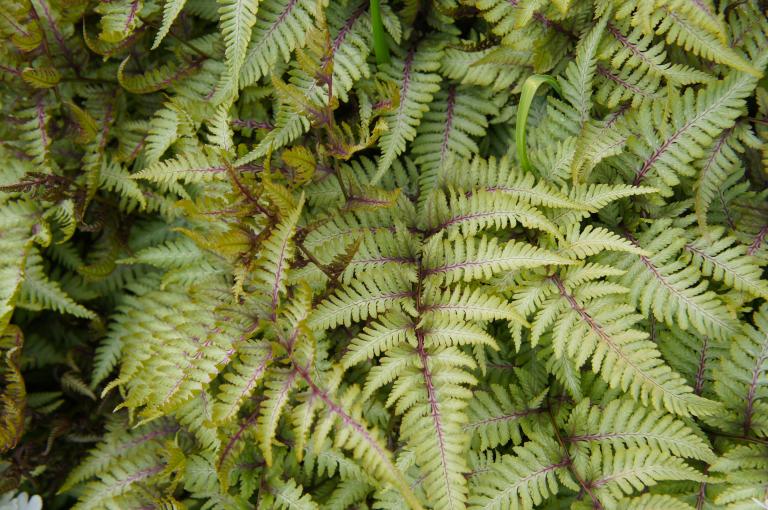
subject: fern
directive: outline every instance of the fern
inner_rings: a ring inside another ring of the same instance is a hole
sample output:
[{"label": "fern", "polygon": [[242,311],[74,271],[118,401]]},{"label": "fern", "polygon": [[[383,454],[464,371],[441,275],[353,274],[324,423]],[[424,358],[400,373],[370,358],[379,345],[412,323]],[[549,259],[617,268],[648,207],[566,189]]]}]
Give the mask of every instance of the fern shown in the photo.
[{"label": "fern", "polygon": [[392,2],[283,0],[117,0],[102,2],[10,1],[0,6],[0,107],[7,121],[0,124],[0,495],[3,502],[45,501],[46,508],[347,509],[632,509],[753,508],[766,506],[768,311],[768,211],[765,173],[768,101],[764,85],[768,26],[762,1],[442,0]]},{"label": "fern", "polygon": [[382,150],[382,155],[378,163],[378,171],[371,184],[376,184],[392,164],[395,158],[405,150],[407,143],[415,138],[422,118],[427,111],[434,95],[439,90],[440,76],[434,72],[439,69],[442,46],[438,40],[430,44],[422,43],[416,47],[412,47],[402,56],[398,57],[385,69],[386,77],[399,84],[399,93],[398,104],[394,111],[385,116],[389,130],[382,136],[379,144]]},{"label": "fern", "polygon": [[219,11],[221,18],[221,29],[226,49],[226,60],[231,82],[236,85],[242,67],[245,61],[252,28],[256,22],[256,14],[260,3],[256,0],[225,0],[220,3]]}]

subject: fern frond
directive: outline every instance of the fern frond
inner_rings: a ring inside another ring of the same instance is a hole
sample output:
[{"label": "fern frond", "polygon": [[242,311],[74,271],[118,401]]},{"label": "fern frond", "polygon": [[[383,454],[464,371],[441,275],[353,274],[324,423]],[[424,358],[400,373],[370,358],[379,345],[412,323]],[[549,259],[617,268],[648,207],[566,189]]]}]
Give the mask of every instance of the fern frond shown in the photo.
[{"label": "fern frond", "polygon": [[268,239],[263,243],[261,255],[252,274],[254,288],[258,292],[259,297],[264,296],[264,307],[266,317],[274,321],[280,304],[281,296],[285,295],[286,287],[287,273],[294,255],[295,247],[293,239],[299,217],[302,211],[304,200],[303,194],[294,209],[289,215],[282,219]]},{"label": "fern frond", "polygon": [[766,471],[768,467],[766,460],[767,451],[765,445],[752,444],[732,447],[712,465],[711,470],[723,474],[730,485],[716,495],[714,503],[729,508],[760,508],[765,502]]},{"label": "fern frond", "polygon": [[14,448],[20,439],[24,431],[24,418],[26,403],[26,388],[19,364],[24,340],[21,330],[15,327],[4,327],[0,332],[0,352],[3,361],[0,370],[0,379],[3,383],[3,388],[0,392],[0,452],[4,453]]},{"label": "fern frond", "polygon": [[118,69],[117,78],[122,87],[128,91],[135,94],[147,94],[160,91],[169,87],[193,74],[200,69],[201,62],[199,60],[188,63],[176,64],[166,64],[149,70],[139,74],[129,74],[125,71],[130,61],[130,56],[125,58]]},{"label": "fern frond", "polygon": [[241,69],[246,59],[246,54],[252,35],[252,29],[256,21],[257,12],[260,4],[259,0],[218,0],[221,30],[224,42],[227,67],[227,71],[230,77],[228,86],[237,86]]},{"label": "fern frond", "polygon": [[[671,101],[671,113],[668,121],[664,120],[659,126],[662,136],[646,129],[638,140],[629,139],[628,146],[642,161],[635,174],[634,183],[639,185],[648,174],[657,175],[665,186],[675,186],[679,181],[678,175],[689,176],[693,173],[688,164],[693,160],[704,156],[705,150],[723,130],[733,127],[735,119],[742,114],[745,106],[745,98],[753,91],[756,84],[756,77],[746,73],[732,72],[723,81],[713,82],[696,94],[690,88],[681,96]],[[652,112],[650,105],[640,109],[639,115],[632,118],[632,122],[638,122],[645,126],[652,125],[652,118],[658,118],[658,112]]]},{"label": "fern frond", "polygon": [[444,241],[428,244],[424,252],[422,271],[428,283],[439,283],[446,286],[458,281],[469,282],[480,279],[487,280],[500,273],[535,267],[569,264],[575,262],[529,244],[512,241],[500,246],[495,238],[482,237],[469,240]]},{"label": "fern frond", "polygon": [[724,130],[717,138],[702,158],[695,162],[698,172],[695,183],[694,208],[700,228],[705,229],[708,223],[707,216],[712,203],[719,194],[728,177],[738,172],[742,164],[739,154],[745,151],[743,140],[748,137],[749,132],[746,126],[737,124],[733,127]]},{"label": "fern frond", "polygon": [[634,261],[628,257],[615,265],[627,272],[618,282],[630,289],[630,298],[644,314],[653,313],[656,318],[684,329],[692,326],[702,334],[722,338],[735,333],[737,328],[732,315],[715,293],[707,290],[707,286],[696,266],[683,263],[677,258],[679,251],[685,243],[685,233],[680,229],[671,228],[669,221],[661,221],[656,223],[639,237],[635,244],[653,255],[637,255]]},{"label": "fern frond", "polygon": [[545,181],[536,179],[531,173],[526,173],[515,167],[507,157],[486,159],[479,157],[474,157],[468,167],[463,161],[455,161],[449,165],[445,172],[442,180],[446,186],[456,189],[470,190],[479,189],[492,193],[510,194],[534,206],[544,206],[553,208],[576,209],[584,209],[591,206],[574,201],[564,193]]},{"label": "fern frond", "polygon": [[296,386],[298,375],[296,371],[282,368],[273,368],[265,377],[264,401],[260,404],[260,412],[258,418],[257,439],[267,464],[271,465],[273,461],[272,446],[277,430],[280,418],[289,398],[291,390]]},{"label": "fern frond", "polygon": [[553,440],[541,438],[513,448],[514,454],[503,455],[487,467],[487,471],[477,476],[471,488],[470,505],[471,510],[532,509],[548,497],[558,491],[558,479],[568,478],[567,471],[568,459],[563,456],[557,443]]},{"label": "fern frond", "polygon": [[224,422],[233,418],[241,407],[244,399],[248,398],[265,374],[269,363],[273,356],[272,349],[262,343],[249,342],[239,347],[236,359],[230,365],[231,369],[223,374],[223,383],[219,386],[212,412],[212,419],[217,422]]},{"label": "fern frond", "polygon": [[756,77],[761,75],[759,64],[754,66],[738,52],[725,44],[720,38],[701,29],[697,22],[701,17],[691,17],[689,12],[682,12],[677,9],[662,8],[655,11],[648,19],[651,26],[656,26],[655,33],[659,35],[666,35],[666,42],[676,44],[684,49],[709,60],[729,66],[736,70],[751,74]]},{"label": "fern frond", "polygon": [[745,291],[754,296],[768,299],[768,283],[761,279],[762,271],[756,260],[748,254],[748,247],[739,244],[737,239],[724,235],[726,229],[720,228],[712,228],[704,232],[703,236],[685,245],[684,250],[684,261],[689,257],[694,266],[698,268],[704,276],[709,277],[739,291]]},{"label": "fern frond", "polygon": [[[479,151],[475,138],[484,137],[488,123],[487,117],[495,112],[489,97],[481,95],[480,90],[464,86],[449,85],[437,93],[418,127],[411,152],[415,157],[415,163],[422,168],[421,181],[436,181],[450,161],[454,158],[468,159]],[[432,187],[427,184],[421,184],[426,189]]]},{"label": "fern frond", "polygon": [[2,227],[3,234],[0,238],[0,283],[0,331],[4,330],[10,320],[24,276],[25,262],[34,238],[33,232],[34,224],[34,209],[31,203],[24,201],[6,203],[0,206],[0,227]]},{"label": "fern frond", "polygon": [[604,446],[593,451],[590,460],[590,470],[601,474],[588,478],[584,481],[592,488],[596,497],[600,499],[606,506],[613,507],[618,499],[635,491],[635,487],[650,486],[664,480],[680,480],[707,481],[708,477],[702,474],[677,457],[662,452],[633,447],[629,448]]},{"label": "fern frond", "polygon": [[163,7],[163,17],[161,26],[156,35],[151,49],[157,49],[170,30],[174,22],[183,9],[187,0],[166,0]]},{"label": "fern frond", "polygon": [[479,441],[479,449],[484,450],[500,446],[510,442],[516,445],[522,443],[523,433],[529,431],[530,426],[527,422],[532,421],[545,412],[543,405],[543,395],[528,396],[522,388],[516,385],[511,385],[507,388],[497,385],[492,385],[489,392],[476,392],[469,405],[469,420],[464,429],[474,436],[474,440]]},{"label": "fern frond", "polygon": [[543,302],[532,326],[533,342],[544,332],[552,328],[554,355],[559,358],[566,354],[575,361],[577,368],[592,356],[592,369],[613,387],[620,387],[642,403],[651,402],[656,408],[664,408],[676,414],[710,414],[717,408],[712,402],[694,395],[683,379],[666,365],[646,333],[634,328],[640,317],[634,313],[634,308],[624,305],[607,305],[611,300],[600,296],[613,294],[620,290],[609,286],[606,290],[590,283],[574,284],[553,275],[551,295]]},{"label": "fern frond", "polygon": [[439,69],[442,56],[442,44],[436,39],[435,41],[423,42],[416,47],[411,47],[403,57],[396,58],[386,67],[385,76],[399,85],[399,102],[396,109],[383,117],[389,128],[380,138],[379,143],[382,153],[378,163],[378,173],[371,179],[371,184],[377,184],[391,166],[396,157],[404,151],[407,143],[415,138],[422,118],[427,111],[435,93],[439,92],[441,79],[435,72]]},{"label": "fern frond", "polygon": [[344,366],[349,367],[394,348],[407,342],[412,345],[416,344],[415,327],[411,319],[400,311],[385,313],[378,321],[367,327],[351,341],[342,361]]},{"label": "fern frond", "polygon": [[648,254],[626,239],[602,227],[595,227],[588,225],[581,231],[577,226],[570,229],[566,235],[565,240],[558,252],[564,256],[569,256],[581,259],[606,251],[616,251],[647,255]]},{"label": "fern frond", "polygon": [[577,111],[580,125],[591,117],[592,104],[591,100],[594,74],[597,68],[597,60],[596,56],[599,42],[608,19],[603,17],[598,22],[585,36],[580,39],[575,58],[566,68],[561,84],[563,98],[571,104]]},{"label": "fern frond", "polygon": [[313,25],[313,18],[310,14],[315,6],[310,0],[261,0],[259,7],[259,11],[246,53],[244,57],[244,63],[239,79],[239,84],[241,88],[251,85],[263,76],[269,76],[270,70],[279,60],[288,61],[291,53],[295,48],[303,46],[309,32]]},{"label": "fern frond", "polygon": [[320,303],[309,319],[308,326],[313,329],[318,328],[326,329],[335,327],[342,324],[348,326],[355,322],[376,316],[393,307],[406,305],[413,298],[413,294],[410,282],[396,278],[380,277],[373,273],[363,280],[353,281],[350,285],[342,287],[324,301]]},{"label": "fern frond", "polygon": [[566,426],[569,433],[568,441],[573,444],[583,443],[608,444],[619,446],[657,449],[677,456],[688,457],[713,462],[716,457],[708,443],[685,425],[683,421],[665,413],[646,409],[629,400],[615,400],[602,407],[590,406],[588,401],[584,400],[575,407]]},{"label": "fern frond", "polygon": [[764,438],[768,433],[768,403],[764,400],[768,394],[768,388],[762,381],[768,368],[768,306],[764,305],[752,316],[756,327],[745,325],[742,332],[732,344],[728,355],[723,358],[718,371],[715,372],[715,391],[725,404],[728,412],[712,418],[719,428],[734,433],[747,435],[753,431]]},{"label": "fern frond", "polygon": [[461,236],[468,237],[475,235],[482,230],[493,228],[515,227],[519,224],[528,228],[536,228],[560,238],[560,234],[556,225],[535,208],[514,196],[477,190],[468,196],[464,193],[452,191],[448,195],[438,194],[432,201],[433,207],[428,208],[421,220],[427,233],[432,234],[447,232],[449,239]]},{"label": "fern frond", "polygon": [[94,313],[75,301],[63,290],[58,282],[50,280],[44,271],[42,258],[37,250],[32,250],[27,257],[24,272],[24,278],[16,304],[20,307],[35,310],[47,309],[70,314],[76,317],[91,319],[97,317]]},{"label": "fern frond", "polygon": [[462,319],[468,321],[480,321],[498,319],[503,319],[521,324],[528,324],[513,306],[500,297],[488,292],[481,287],[475,288],[457,285],[453,290],[447,289],[443,292],[426,290],[422,300],[427,317],[432,317],[437,320],[442,317]]},{"label": "fern frond", "polygon": [[303,493],[301,485],[297,485],[295,481],[291,480],[284,482],[277,480],[272,483],[272,494],[274,497],[274,508],[281,510],[316,510],[320,507],[312,500],[311,495]]}]

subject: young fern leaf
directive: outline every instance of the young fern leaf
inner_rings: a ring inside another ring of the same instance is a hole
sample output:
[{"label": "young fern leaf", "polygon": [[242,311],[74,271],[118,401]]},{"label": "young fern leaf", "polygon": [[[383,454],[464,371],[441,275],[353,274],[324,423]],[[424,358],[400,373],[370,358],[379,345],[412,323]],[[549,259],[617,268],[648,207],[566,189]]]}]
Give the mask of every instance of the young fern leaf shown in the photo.
[{"label": "young fern leaf", "polygon": [[715,372],[715,392],[725,404],[727,412],[722,415],[711,418],[717,427],[730,433],[748,435],[753,432],[764,438],[768,433],[768,404],[765,400],[768,395],[768,387],[762,382],[768,369],[768,306],[762,305],[753,316],[755,327],[746,325],[743,328],[743,333],[732,343],[729,354],[723,357],[718,371]]},{"label": "young fern leaf", "polygon": [[256,17],[259,6],[259,0],[218,0],[221,30],[224,42],[228,76],[226,85],[227,89],[233,86],[236,92],[241,70],[246,59],[246,54],[252,35],[252,29],[256,21]]},{"label": "young fern leaf", "polygon": [[399,102],[396,109],[383,117],[389,128],[380,138],[379,143],[382,153],[378,162],[378,171],[371,181],[373,185],[377,184],[391,166],[396,157],[404,151],[407,143],[414,139],[423,116],[428,111],[434,95],[440,90],[440,76],[434,72],[439,69],[442,56],[442,43],[438,40],[428,40],[408,49],[405,55],[396,57],[392,63],[386,66],[382,74],[399,85]]},{"label": "young fern leaf", "polygon": [[684,422],[668,414],[647,409],[630,400],[615,400],[602,407],[590,406],[588,400],[584,400],[574,408],[566,426],[569,436],[567,441],[577,446],[581,443],[598,444],[608,444],[619,446],[656,449],[681,457],[687,457],[712,462],[716,457],[707,442],[686,426]]},{"label": "young fern leaf", "polygon": [[165,0],[163,8],[163,18],[161,26],[158,30],[151,48],[153,50],[157,49],[170,30],[174,22],[184,7],[187,0]]},{"label": "young fern leaf", "polygon": [[[634,184],[639,184],[649,175],[657,175],[665,187],[665,191],[679,182],[679,175],[691,176],[692,172],[688,165],[691,161],[704,155],[704,151],[723,130],[733,127],[735,119],[742,113],[745,106],[745,99],[753,90],[757,82],[755,77],[749,74],[732,71],[724,80],[712,83],[695,95],[692,89],[687,89],[686,93],[671,101],[671,113],[669,121],[662,121],[658,129],[667,136],[660,137],[654,132],[645,130],[637,141],[630,139],[627,146],[640,158],[641,163],[635,174]],[[653,125],[654,119],[660,118],[657,111],[653,113],[649,104],[641,108],[637,117],[633,117],[629,122],[637,122],[645,126]]]},{"label": "young fern leaf", "polygon": [[717,294],[707,289],[707,285],[696,265],[688,264],[678,259],[678,254],[685,244],[685,233],[680,229],[671,228],[670,221],[658,221],[637,239],[632,242],[653,256],[637,255],[634,260],[628,258],[616,259],[616,267],[626,270],[626,274],[617,281],[631,290],[629,296],[632,303],[636,303],[644,314],[652,313],[658,319],[686,330],[690,325],[702,334],[723,339],[736,332],[738,328],[731,313],[725,306]]},{"label": "young fern leaf", "polygon": [[720,228],[712,228],[704,232],[704,236],[684,245],[684,260],[690,257],[691,262],[698,268],[705,277],[709,277],[739,291],[745,291],[753,296],[768,299],[768,283],[761,279],[762,271],[756,260],[749,256],[747,247],[738,243],[737,239],[724,235],[726,229]]},{"label": "young fern leaf", "polygon": [[523,510],[530,510],[547,498],[558,491],[558,478],[564,484],[573,484],[567,473],[568,459],[563,456],[559,446],[554,440],[543,438],[513,448],[514,455],[504,455],[487,467],[485,472],[477,476],[473,482],[470,499],[470,510],[500,510],[504,509]]},{"label": "young fern leaf", "polygon": [[649,341],[647,333],[633,328],[640,318],[629,305],[609,306],[610,300],[604,296],[627,291],[622,287],[616,287],[607,282],[581,282],[577,279],[571,283],[567,275],[563,278],[555,274],[549,278],[552,287],[536,300],[541,303],[532,326],[532,339],[535,343],[542,334],[551,329],[554,355],[559,358],[565,355],[574,360],[578,368],[591,357],[593,371],[598,374],[613,387],[620,387],[637,400],[685,416],[692,414],[712,414],[717,408],[715,403],[694,395],[683,379],[665,364],[653,342]]},{"label": "young fern leaf", "polygon": [[577,111],[580,124],[582,125],[591,117],[592,103],[591,99],[593,84],[593,80],[597,66],[597,60],[596,56],[598,45],[607,21],[607,17],[602,17],[595,26],[581,39],[577,48],[575,60],[569,64],[565,71],[564,79],[559,82],[562,92],[561,96],[573,106]]},{"label": "young fern leaf", "polygon": [[494,108],[488,97],[484,97],[477,88],[448,84],[447,89],[443,88],[436,95],[418,128],[411,152],[415,156],[415,163],[422,168],[420,180],[426,182],[421,186],[429,190],[444,172],[452,158],[467,159],[478,153],[479,149],[473,137],[479,138],[485,135],[488,122],[486,117],[494,113]]},{"label": "young fern leaf", "polygon": [[313,25],[313,18],[310,14],[316,6],[311,0],[260,0],[258,15],[249,44],[244,54],[244,63],[238,84],[242,88],[253,84],[262,77],[270,75],[270,71],[280,58],[287,62],[291,53],[295,48],[304,46],[308,34]]},{"label": "young fern leaf", "polygon": [[429,284],[449,285],[458,281],[469,282],[479,279],[488,280],[498,273],[543,266],[569,264],[575,262],[528,244],[512,241],[501,247],[495,238],[480,237],[469,240],[442,241],[430,244],[425,251],[422,270]]}]

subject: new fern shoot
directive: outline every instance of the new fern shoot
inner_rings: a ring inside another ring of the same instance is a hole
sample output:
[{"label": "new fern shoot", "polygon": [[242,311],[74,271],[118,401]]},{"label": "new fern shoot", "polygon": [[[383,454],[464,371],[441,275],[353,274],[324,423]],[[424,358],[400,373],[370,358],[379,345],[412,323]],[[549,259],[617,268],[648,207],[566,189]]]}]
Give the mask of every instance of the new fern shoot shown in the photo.
[{"label": "new fern shoot", "polygon": [[391,509],[480,510],[582,509],[681,510],[766,508],[768,497],[768,4],[760,0],[391,0],[7,0],[0,5],[0,141],[0,506],[85,510]]}]

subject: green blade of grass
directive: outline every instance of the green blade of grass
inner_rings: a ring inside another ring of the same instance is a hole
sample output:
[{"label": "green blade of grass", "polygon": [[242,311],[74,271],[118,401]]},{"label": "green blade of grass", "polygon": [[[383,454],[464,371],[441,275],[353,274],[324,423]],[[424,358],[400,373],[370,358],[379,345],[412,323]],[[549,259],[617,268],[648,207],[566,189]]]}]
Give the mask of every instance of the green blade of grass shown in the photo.
[{"label": "green blade of grass", "polygon": [[532,171],[532,167],[528,158],[526,140],[526,125],[530,107],[536,92],[541,85],[545,83],[550,85],[561,96],[561,90],[559,84],[556,79],[549,75],[536,74],[528,77],[523,84],[517,112],[515,132],[516,151],[519,162],[523,170],[528,171]]},{"label": "green blade of grass", "polygon": [[381,16],[380,0],[371,0],[370,5],[370,12],[372,25],[374,48],[376,60],[379,65],[387,63],[390,61],[389,47],[388,46],[385,37],[383,24]]}]

